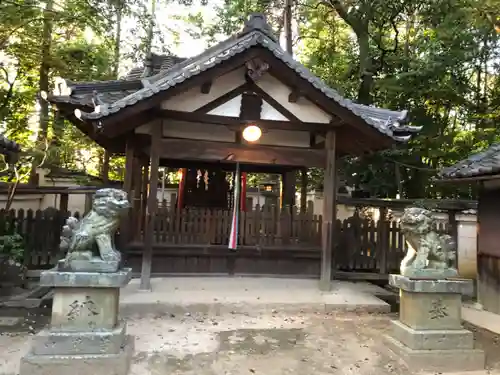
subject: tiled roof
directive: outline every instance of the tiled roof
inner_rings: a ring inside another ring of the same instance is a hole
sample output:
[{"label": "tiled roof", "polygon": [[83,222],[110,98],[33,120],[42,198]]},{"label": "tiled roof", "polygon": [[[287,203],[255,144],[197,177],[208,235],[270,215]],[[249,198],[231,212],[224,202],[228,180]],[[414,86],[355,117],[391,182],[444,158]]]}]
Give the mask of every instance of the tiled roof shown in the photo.
[{"label": "tiled roof", "polygon": [[144,63],[143,66],[134,68],[126,75],[125,79],[140,79],[144,77],[149,77],[171,68],[175,65],[185,60],[185,58],[183,58],[171,55],[163,55],[151,54]]},{"label": "tiled roof", "polygon": [[475,154],[462,161],[459,162],[452,166],[443,169],[438,173],[438,177],[442,179],[453,179],[477,177],[498,174],[500,173],[500,142],[483,151]]},{"label": "tiled roof", "polygon": [[[94,112],[80,112],[80,118],[84,120],[98,120],[118,112],[127,106],[131,106],[160,92],[164,91],[197,75],[257,45],[266,48],[304,79],[310,83],[327,97],[344,107],[382,133],[396,140],[406,141],[412,136],[409,134],[419,132],[421,127],[406,126],[402,125],[407,121],[407,111],[392,111],[359,104],[344,98],[335,90],[329,87],[309,70],[281,48],[276,38],[270,30],[270,26],[265,22],[265,17],[260,14],[253,14],[246,23],[242,32],[208,49],[198,56],[181,61],[167,70],[160,70],[157,74],[140,80],[136,78],[130,81],[142,86],[135,91],[123,90],[120,94],[107,88],[103,91],[98,91],[94,96],[102,99],[101,101],[94,99]],[[69,91],[59,90],[59,96],[51,97],[51,101],[74,103],[75,100],[81,100]],[[92,100],[87,99],[92,104]]]}]

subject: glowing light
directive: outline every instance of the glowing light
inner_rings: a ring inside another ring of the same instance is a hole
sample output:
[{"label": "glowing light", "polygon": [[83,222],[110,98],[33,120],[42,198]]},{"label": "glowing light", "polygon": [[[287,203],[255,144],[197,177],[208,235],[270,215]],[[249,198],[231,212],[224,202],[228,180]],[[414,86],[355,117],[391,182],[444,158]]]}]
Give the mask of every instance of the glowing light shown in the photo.
[{"label": "glowing light", "polygon": [[249,142],[255,142],[259,140],[262,135],[262,131],[258,126],[254,125],[248,125],[243,131],[242,135],[245,140]]}]

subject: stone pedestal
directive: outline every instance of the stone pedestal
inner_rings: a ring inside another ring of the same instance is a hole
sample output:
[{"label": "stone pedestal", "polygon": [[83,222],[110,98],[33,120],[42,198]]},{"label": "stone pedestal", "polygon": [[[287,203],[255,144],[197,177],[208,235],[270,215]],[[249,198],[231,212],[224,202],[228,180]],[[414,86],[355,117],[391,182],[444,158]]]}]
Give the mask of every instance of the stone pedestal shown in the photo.
[{"label": "stone pedestal", "polygon": [[484,369],[485,363],[484,352],[474,348],[473,333],[462,328],[461,321],[461,295],[469,292],[473,287],[473,281],[451,280],[432,280],[412,279],[399,275],[390,275],[389,285],[400,288],[400,321],[392,321],[391,333],[385,337],[386,344],[395,353],[403,359],[412,371],[446,372],[461,371],[472,371]]},{"label": "stone pedestal", "polygon": [[54,296],[50,329],[42,331],[34,337],[31,349],[21,360],[20,375],[127,375],[134,349],[134,341],[132,336],[126,335],[126,324],[119,320],[119,302],[120,288],[128,284],[131,278],[131,269],[124,269],[113,273],[83,272],[64,272],[52,270],[42,272],[40,282],[42,286],[54,287]]}]

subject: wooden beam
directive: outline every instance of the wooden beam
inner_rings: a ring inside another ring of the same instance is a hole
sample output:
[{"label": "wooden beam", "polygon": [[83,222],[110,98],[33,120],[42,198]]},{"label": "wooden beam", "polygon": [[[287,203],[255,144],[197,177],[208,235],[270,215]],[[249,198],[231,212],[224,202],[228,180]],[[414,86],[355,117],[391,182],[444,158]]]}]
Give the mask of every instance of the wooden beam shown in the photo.
[{"label": "wooden beam", "polygon": [[75,126],[83,133],[87,136],[93,140],[99,145],[105,149],[112,153],[119,152],[123,153],[124,149],[123,144],[117,146],[115,142],[102,136],[101,134],[97,134],[92,124],[82,121],[76,117],[74,113],[74,109],[78,108],[87,111],[92,111],[92,108],[88,107],[70,105],[70,104],[57,103],[57,107],[62,116],[72,123]]},{"label": "wooden beam", "polygon": [[256,94],[260,96],[273,107],[281,114],[289,120],[292,121],[297,122],[301,122],[301,120],[283,106],[266,92],[259,87],[259,86],[254,83],[249,87],[256,93]]},{"label": "wooden beam", "polygon": [[262,107],[263,101],[262,97],[252,92],[246,92],[242,94],[239,117],[243,121],[252,121],[259,120],[261,116]]},{"label": "wooden beam", "polygon": [[132,132],[133,131],[140,126],[156,120],[157,116],[155,115],[154,111],[148,111],[144,113],[137,113],[130,116],[127,120],[122,122],[120,126],[108,126],[106,125],[102,127],[101,134],[108,138],[116,138],[121,136],[126,133]]},{"label": "wooden beam", "polygon": [[202,160],[216,162],[233,162],[263,164],[272,164],[288,166],[318,167],[323,169],[325,160],[324,158],[325,150],[313,150],[306,148],[240,144],[224,142],[203,141],[165,138],[161,140],[161,146],[160,157],[167,159]]},{"label": "wooden beam", "polygon": [[[174,120],[199,123],[203,123],[226,126],[232,130],[243,130],[247,124],[248,121],[243,121],[236,117],[212,115],[195,112],[187,112],[168,110],[157,110],[156,112],[160,117]],[[329,129],[338,127],[334,124],[304,122],[286,121],[262,120],[256,120],[251,123],[255,123],[263,129],[271,129],[297,131],[305,131],[324,134]]]},{"label": "wooden beam", "polygon": [[240,95],[248,89],[248,85],[249,84],[245,83],[217,98],[195,110],[194,112],[207,113],[216,108]]},{"label": "wooden beam", "polygon": [[301,96],[300,91],[293,88],[288,97],[289,104],[290,103],[297,103],[299,99]]},{"label": "wooden beam", "polygon": [[326,166],[324,172],[323,210],[322,235],[322,249],[320,275],[320,290],[325,291],[331,290],[331,281],[332,269],[333,251],[335,244],[336,208],[336,192],[337,188],[336,179],[336,135],[334,131],[329,131],[326,136],[325,148],[326,150]]},{"label": "wooden beam", "polygon": [[200,87],[200,92],[204,94],[209,94],[212,86],[212,81],[206,81],[208,82],[204,82]]},{"label": "wooden beam", "polygon": [[145,243],[142,264],[140,286],[140,290],[151,290],[151,273],[153,253],[153,243],[155,216],[158,206],[157,198],[159,167],[159,153],[161,145],[162,122],[158,122],[152,125],[151,144],[151,163],[150,184],[147,205],[147,211],[146,215],[147,219],[147,225],[145,233]]},{"label": "wooden beam", "polygon": [[[232,163],[221,163],[217,161],[213,162],[197,160],[195,161],[190,160],[168,159],[160,159],[160,165],[178,169],[185,168],[207,169],[216,168],[220,168],[225,171],[230,172],[234,172],[236,168],[236,164]],[[278,165],[266,165],[262,164],[240,163],[240,172],[255,173],[277,174],[294,169],[300,169],[302,166]]]}]

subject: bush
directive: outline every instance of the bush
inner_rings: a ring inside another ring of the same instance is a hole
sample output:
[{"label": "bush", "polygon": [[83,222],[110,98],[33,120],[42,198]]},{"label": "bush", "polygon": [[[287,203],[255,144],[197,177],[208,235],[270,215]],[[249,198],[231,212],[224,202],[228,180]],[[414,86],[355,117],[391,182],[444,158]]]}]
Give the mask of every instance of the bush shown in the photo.
[{"label": "bush", "polygon": [[23,259],[24,251],[24,240],[22,236],[17,233],[12,234],[8,234],[0,236],[0,256],[4,256],[15,263],[21,263]]}]

